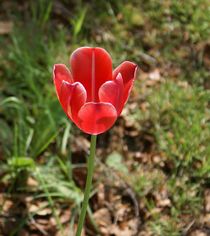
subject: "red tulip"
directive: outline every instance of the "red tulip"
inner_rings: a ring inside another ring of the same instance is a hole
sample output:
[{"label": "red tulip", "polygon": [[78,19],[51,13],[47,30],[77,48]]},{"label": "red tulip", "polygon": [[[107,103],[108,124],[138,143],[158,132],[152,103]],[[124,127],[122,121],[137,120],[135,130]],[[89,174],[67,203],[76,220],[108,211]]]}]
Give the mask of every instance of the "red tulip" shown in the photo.
[{"label": "red tulip", "polygon": [[58,64],[54,65],[54,72],[53,70],[54,82],[58,98],[61,104],[63,109],[69,118],[83,131],[89,134],[94,134],[94,135],[102,133],[109,129],[115,122],[117,118],[121,113],[122,109],[128,98],[135,78],[136,77],[137,65],[131,62],[127,61],[124,62],[120,65],[112,72],[112,61],[110,55],[102,48],[81,47],[73,52],[70,58],[71,71],[63,64]]}]

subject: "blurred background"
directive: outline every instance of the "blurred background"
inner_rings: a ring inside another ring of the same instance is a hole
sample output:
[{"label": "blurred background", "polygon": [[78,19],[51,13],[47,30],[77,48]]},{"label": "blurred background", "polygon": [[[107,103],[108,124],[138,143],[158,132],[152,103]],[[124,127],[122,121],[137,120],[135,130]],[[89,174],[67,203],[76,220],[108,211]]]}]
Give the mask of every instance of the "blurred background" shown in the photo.
[{"label": "blurred background", "polygon": [[90,203],[84,229],[83,236],[94,236],[98,235],[111,236],[206,236],[210,235],[210,64],[210,0],[121,0],[91,1],[61,0],[38,0],[34,1],[14,0],[0,0],[0,235],[40,236],[44,235],[57,236],[74,236],[80,210],[86,176],[85,162],[88,154],[90,137],[81,132],[67,119],[58,102],[52,80],[52,69],[54,63],[64,63],[69,66],[69,57],[72,51],[78,47],[86,45],[103,47],[112,55],[114,68],[126,59],[136,62],[140,68],[137,80],[129,100],[121,115],[112,129],[98,137],[96,165]]}]

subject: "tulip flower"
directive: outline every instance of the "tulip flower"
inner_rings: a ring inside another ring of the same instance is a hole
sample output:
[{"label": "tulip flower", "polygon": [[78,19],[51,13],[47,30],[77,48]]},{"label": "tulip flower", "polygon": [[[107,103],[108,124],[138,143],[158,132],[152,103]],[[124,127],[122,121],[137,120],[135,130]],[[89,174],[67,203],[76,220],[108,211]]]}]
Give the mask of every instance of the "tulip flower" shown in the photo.
[{"label": "tulip flower", "polygon": [[56,64],[54,67],[53,77],[54,75],[54,82],[58,98],[64,111],[67,115],[69,119],[73,121],[83,132],[90,134],[96,135],[104,132],[111,128],[120,114],[129,96],[136,75],[137,65],[131,62],[127,61],[124,62],[113,71],[112,70],[112,61],[110,55],[102,48],[81,47],[73,52],[70,58],[71,71],[63,64]]},{"label": "tulip flower", "polygon": [[84,132],[92,135],[91,140],[90,155],[88,159],[88,171],[85,190],[83,203],[79,220],[76,236],[80,236],[84,222],[90,194],[94,167],[94,160],[96,145],[96,139],[97,135],[106,131],[113,126],[117,118],[121,113],[124,106],[127,101],[136,76],[137,65],[126,60],[113,71],[112,68],[112,61],[110,55],[102,48],[81,47],[73,52],[70,58],[70,63],[71,71],[63,64],[55,64],[53,72],[53,77],[57,95],[63,109],[67,116],[71,120]]}]

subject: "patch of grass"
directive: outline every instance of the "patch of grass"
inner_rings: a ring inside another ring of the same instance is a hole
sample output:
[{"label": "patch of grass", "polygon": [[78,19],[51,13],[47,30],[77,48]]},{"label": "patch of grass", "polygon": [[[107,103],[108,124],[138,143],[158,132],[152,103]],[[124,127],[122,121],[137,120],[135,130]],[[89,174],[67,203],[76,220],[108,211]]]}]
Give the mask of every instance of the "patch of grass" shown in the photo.
[{"label": "patch of grass", "polygon": [[[178,175],[187,170],[193,174],[190,175],[194,176],[199,175],[199,173],[206,163],[207,157],[210,155],[208,146],[209,146],[210,135],[209,131],[210,127],[208,122],[209,118],[209,111],[207,107],[210,97],[210,93],[199,88],[189,86],[185,87],[180,86],[173,82],[166,82],[149,95],[148,101],[150,105],[149,112],[150,118],[154,124],[156,139],[160,150],[164,152],[168,158],[172,161]],[[204,173],[208,175],[208,172]]]},{"label": "patch of grass", "polygon": [[155,191],[156,190],[158,191],[159,186],[163,185],[165,181],[165,177],[163,173],[157,169],[153,169],[152,171],[153,173],[151,176],[151,170],[145,170],[139,166],[132,175],[130,179],[129,177],[129,181],[133,187],[135,191],[138,195],[142,197],[145,196],[150,193]]},{"label": "patch of grass", "polygon": [[167,186],[173,206],[171,209],[171,216],[173,217],[177,217],[177,216],[181,217],[183,215],[188,215],[199,216],[203,206],[202,197],[203,192],[200,188],[200,183],[193,183],[188,179],[188,175],[184,175],[184,176],[177,178],[171,178],[171,179],[167,181]]},{"label": "patch of grass", "polygon": [[162,217],[162,219],[160,215],[159,216],[156,220],[149,223],[149,227],[151,231],[154,235],[160,236],[164,235],[165,236],[180,236],[180,233],[178,228],[177,227],[177,222],[169,219],[166,217],[167,218]]},{"label": "patch of grass", "polygon": [[4,78],[6,78],[3,83],[4,89],[3,97],[7,97],[2,103],[1,108],[6,120],[10,122],[14,123],[14,149],[11,154],[17,156],[29,156],[34,158],[40,155],[45,150],[58,134],[59,128],[66,125],[64,112],[63,113],[57,100],[52,82],[52,68],[54,63],[67,60],[68,55],[63,31],[58,32],[54,35],[48,34],[48,38],[45,37],[44,30],[40,29],[38,25],[31,23],[24,26],[26,28],[17,28],[11,37],[12,42],[9,46],[8,51],[9,53],[6,55],[7,61],[4,68]]},{"label": "patch of grass", "polygon": [[[184,88],[172,82],[167,82],[149,96],[150,112],[150,118],[154,123],[154,131],[158,145],[159,150],[165,153],[169,162],[171,162],[171,168],[170,172],[171,178],[168,183],[171,198],[177,211],[182,214],[192,214],[192,212],[197,215],[202,207],[202,189],[198,187],[209,178],[209,164],[208,159],[210,155],[209,148],[210,134],[209,132],[210,128],[208,120],[209,120],[209,112],[207,106],[210,96],[209,92],[189,86]],[[193,178],[194,183],[191,182]]]},{"label": "patch of grass", "polygon": [[[165,158],[161,161],[165,163],[162,167],[155,164],[152,171],[152,175],[140,167],[134,172],[130,182],[133,187],[139,196],[143,197],[154,193],[154,191],[160,191],[160,189],[165,188],[171,203],[167,208],[161,209],[160,213],[155,213],[157,208],[155,203],[147,205],[148,213],[152,215],[147,227],[156,235],[179,235],[182,229],[179,220],[187,216],[199,216],[203,208],[203,190],[202,186],[209,183],[209,161],[210,151],[209,147],[210,139],[210,126],[209,122],[210,114],[208,107],[210,96],[210,92],[199,88],[188,85],[190,84],[167,81],[159,85],[148,90],[148,110],[144,113],[137,111],[131,114],[131,119],[137,120],[143,123],[148,119],[152,125],[150,132],[155,136],[156,142],[156,150]],[[165,214],[166,219],[162,219]]]},{"label": "patch of grass", "polygon": [[191,0],[181,1],[174,1],[176,0],[168,1],[162,1],[150,0],[146,2],[142,2],[141,6],[142,6],[146,15],[155,28],[159,26],[163,34],[171,33],[176,33],[182,40],[185,34],[181,34],[181,29],[183,30],[182,33],[184,32],[189,34],[188,36],[192,42],[196,42],[207,39],[210,32],[209,29],[210,14],[209,4],[208,0],[202,0],[196,1],[198,0],[189,1]]},{"label": "patch of grass", "polygon": [[[1,96],[0,109],[3,120],[0,124],[1,128],[0,138],[3,143],[3,157],[0,161],[4,175],[1,181],[9,185],[8,191],[4,194],[8,194],[15,191],[18,193],[27,191],[27,179],[32,176],[39,182],[40,190],[37,188],[37,193],[43,192],[41,197],[48,199],[50,208],[55,209],[55,201],[58,199],[63,199],[72,203],[78,209],[81,201],[81,197],[77,191],[71,175],[71,164],[68,157],[70,153],[68,142],[71,133],[66,134],[66,130],[70,131],[67,119],[61,108],[57,99],[52,80],[52,69],[54,63],[68,62],[68,52],[66,44],[65,32],[62,29],[52,33],[47,26],[49,19],[52,5],[51,1],[45,1],[46,5],[42,5],[42,1],[38,1],[31,5],[33,20],[28,22],[22,26],[20,24],[11,34],[8,45],[4,45],[6,49],[2,55],[3,62],[1,66],[2,77],[1,86],[2,91]],[[45,169],[45,173],[36,174],[40,164],[37,159],[47,166],[50,166],[50,171]],[[50,146],[53,142],[56,147],[57,155],[56,159]],[[15,230],[19,231],[26,222],[20,224]],[[52,179],[50,173],[57,173],[56,178]],[[59,160],[59,165],[57,162],[52,164],[51,160]],[[54,214],[59,228],[59,222],[58,217]]]}]

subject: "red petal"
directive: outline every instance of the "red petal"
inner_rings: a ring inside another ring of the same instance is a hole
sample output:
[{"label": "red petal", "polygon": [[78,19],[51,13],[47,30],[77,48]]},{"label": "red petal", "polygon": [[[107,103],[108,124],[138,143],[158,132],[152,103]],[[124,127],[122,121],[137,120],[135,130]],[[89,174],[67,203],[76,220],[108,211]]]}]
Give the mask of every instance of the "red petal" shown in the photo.
[{"label": "red petal", "polygon": [[60,92],[60,96],[59,99],[62,106],[65,112],[68,116],[71,119],[75,122],[77,122],[78,112],[82,106],[83,106],[86,101],[87,96],[86,93],[85,89],[82,84],[78,82],[71,84],[65,81],[63,81]]},{"label": "red petal", "polygon": [[100,87],[99,92],[99,96],[100,102],[106,102],[110,103],[116,108],[118,115],[119,116],[123,108],[124,102],[123,103],[124,89],[123,80],[121,74],[119,73],[115,80],[106,82]]},{"label": "red petal", "polygon": [[138,68],[136,64],[128,61],[125,61],[116,68],[113,73],[113,78],[117,78],[116,77],[120,72],[121,74],[123,79],[124,87],[124,103],[126,102],[128,98],[133,85],[133,83],[136,77],[137,68]]},{"label": "red petal", "polygon": [[93,134],[96,135],[104,132],[109,129],[113,125],[117,118],[117,114],[116,110],[111,103],[98,103],[90,102],[85,104],[84,105],[80,110],[78,114],[78,119],[79,121],[77,125],[83,131],[89,134]]},{"label": "red petal", "polygon": [[74,81],[78,81],[82,83],[84,86],[87,92],[87,101],[91,101],[95,102],[99,101],[98,95],[98,91],[101,85],[105,82],[109,80],[112,80],[112,63],[110,55],[103,49],[101,48],[82,47],[73,52],[71,56],[70,61],[73,77]]},{"label": "red petal", "polygon": [[61,86],[63,81],[67,81],[67,82],[71,83],[73,82],[71,73],[70,72],[68,68],[63,64],[55,64],[53,70],[53,76],[54,84],[56,88],[56,92],[58,97],[59,97]]}]

